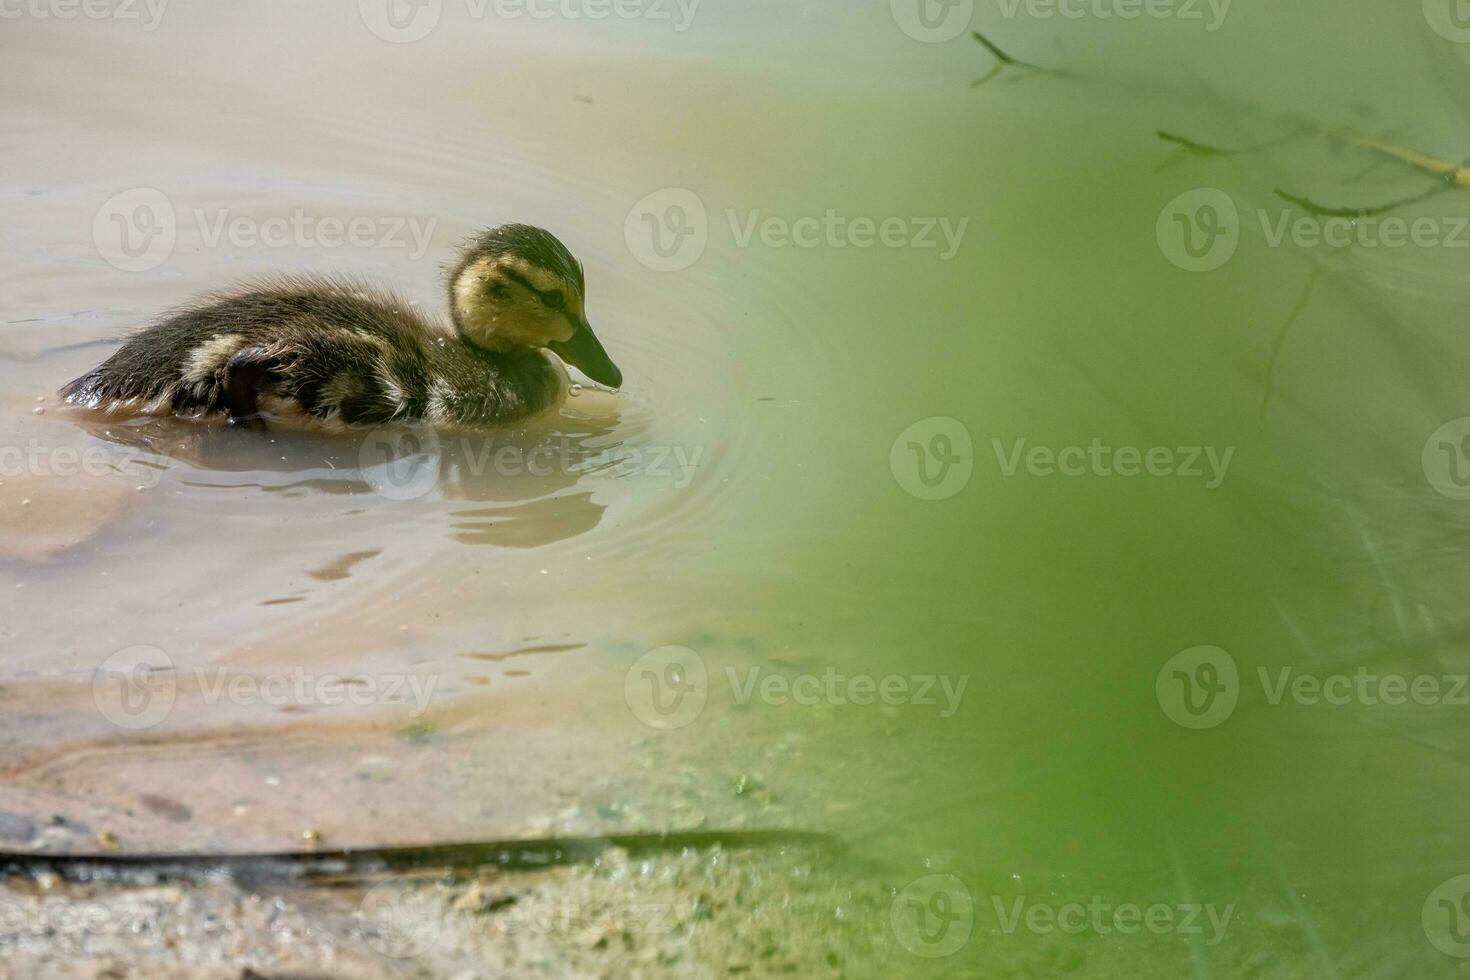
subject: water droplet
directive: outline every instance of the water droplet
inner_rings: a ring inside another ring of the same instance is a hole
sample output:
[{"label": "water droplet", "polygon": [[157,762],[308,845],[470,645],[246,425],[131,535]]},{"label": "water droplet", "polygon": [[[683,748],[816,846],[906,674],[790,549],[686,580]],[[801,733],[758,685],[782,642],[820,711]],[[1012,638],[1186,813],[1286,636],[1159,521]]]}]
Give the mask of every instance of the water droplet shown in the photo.
[{"label": "water droplet", "polygon": [[579,383],[571,383],[569,390],[569,395],[575,397],[581,394],[583,390],[583,386]]}]

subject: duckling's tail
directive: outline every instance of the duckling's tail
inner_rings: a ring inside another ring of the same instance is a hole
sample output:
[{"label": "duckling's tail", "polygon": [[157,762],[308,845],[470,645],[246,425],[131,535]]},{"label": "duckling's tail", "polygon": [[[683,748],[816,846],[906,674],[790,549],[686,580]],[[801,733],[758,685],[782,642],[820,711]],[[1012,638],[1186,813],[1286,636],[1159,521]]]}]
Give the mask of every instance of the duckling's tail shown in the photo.
[{"label": "duckling's tail", "polygon": [[99,366],[63,386],[58,393],[68,403],[90,407],[96,407],[106,398],[103,368]]},{"label": "duckling's tail", "polygon": [[145,414],[160,410],[163,406],[173,407],[179,387],[178,381],[167,372],[155,372],[151,375],[129,371],[115,363],[114,357],[61,387],[58,393],[64,401],[73,405],[112,412],[128,408],[139,409]]}]

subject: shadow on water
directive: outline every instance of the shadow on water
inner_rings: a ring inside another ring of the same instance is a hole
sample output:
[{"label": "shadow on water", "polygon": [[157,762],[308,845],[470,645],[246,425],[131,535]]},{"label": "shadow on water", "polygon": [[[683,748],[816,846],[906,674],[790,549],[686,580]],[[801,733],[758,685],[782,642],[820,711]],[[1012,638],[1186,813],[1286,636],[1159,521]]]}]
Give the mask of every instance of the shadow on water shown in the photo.
[{"label": "shadow on water", "polygon": [[422,425],[393,426],[340,434],[286,430],[263,433],[235,428],[224,422],[157,418],[121,420],[78,419],[79,426],[96,438],[139,454],[139,464],[184,488],[196,491],[252,489],[268,495],[361,497],[365,507],[421,502],[414,514],[427,514],[446,525],[451,539],[464,544],[530,548],[574,537],[597,528],[607,506],[594,500],[595,483],[624,475],[631,443],[647,430],[647,420],[629,422],[611,402],[588,414],[569,411],[522,427],[492,432],[441,432]]}]

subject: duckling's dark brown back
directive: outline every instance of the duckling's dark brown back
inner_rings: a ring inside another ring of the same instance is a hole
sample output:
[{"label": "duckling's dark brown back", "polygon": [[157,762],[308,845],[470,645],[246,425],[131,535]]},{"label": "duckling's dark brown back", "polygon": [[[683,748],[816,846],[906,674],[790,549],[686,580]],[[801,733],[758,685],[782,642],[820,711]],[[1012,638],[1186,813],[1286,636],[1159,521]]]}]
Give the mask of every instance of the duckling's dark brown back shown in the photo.
[{"label": "duckling's dark brown back", "polygon": [[105,362],[60,391],[69,402],[114,413],[199,415],[223,411],[242,421],[258,414],[303,415],[320,424],[350,426],[421,420],[436,424],[472,426],[510,422],[538,413],[555,402],[559,389],[558,376],[538,350],[484,352],[429,324],[398,298],[340,280],[294,279],[248,288],[178,311],[132,337]]},{"label": "duckling's dark brown back", "polygon": [[71,403],[107,410],[167,411],[186,415],[224,410],[224,377],[227,364],[242,350],[257,348],[283,355],[298,349],[314,349],[321,373],[346,370],[369,375],[384,357],[409,375],[425,373],[423,343],[434,331],[403,302],[340,280],[284,280],[219,296],[179,311],[132,336],[106,362],[62,388],[61,393]]}]

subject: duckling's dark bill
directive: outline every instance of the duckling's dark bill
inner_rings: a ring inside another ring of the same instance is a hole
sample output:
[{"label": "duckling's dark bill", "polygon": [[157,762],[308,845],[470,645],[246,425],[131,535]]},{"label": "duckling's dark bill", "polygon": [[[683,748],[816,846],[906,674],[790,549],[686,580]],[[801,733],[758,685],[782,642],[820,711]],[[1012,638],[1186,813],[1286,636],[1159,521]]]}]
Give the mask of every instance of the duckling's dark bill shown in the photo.
[{"label": "duckling's dark bill", "polygon": [[583,321],[578,326],[572,337],[566,341],[550,343],[549,348],[567,363],[579,369],[593,381],[612,388],[619,388],[622,382],[622,372],[612,361],[587,322]]}]

